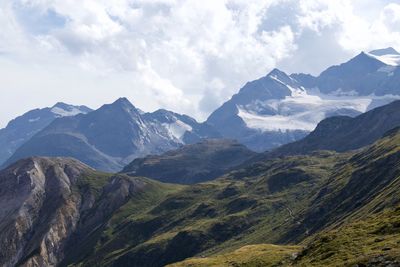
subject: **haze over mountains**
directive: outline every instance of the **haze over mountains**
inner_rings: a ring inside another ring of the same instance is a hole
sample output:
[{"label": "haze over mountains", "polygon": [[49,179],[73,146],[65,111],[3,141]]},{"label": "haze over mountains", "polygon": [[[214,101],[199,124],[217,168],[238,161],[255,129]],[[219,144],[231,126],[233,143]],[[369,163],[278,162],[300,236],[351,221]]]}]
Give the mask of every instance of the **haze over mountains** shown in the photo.
[{"label": "haze over mountains", "polygon": [[[24,157],[37,155],[46,156],[72,156],[97,169],[108,171],[117,171],[134,159],[151,154],[159,154],[179,147],[183,145],[195,143],[205,138],[220,138],[235,139],[254,151],[261,152],[301,139],[313,130],[322,119],[338,115],[354,117],[362,113],[400,98],[398,85],[400,81],[399,53],[392,48],[387,48],[360,54],[339,66],[332,66],[316,77],[305,74],[296,74],[288,75],[276,68],[264,77],[248,83],[233,97],[210,115],[206,122],[200,123],[188,116],[178,114],[165,110],[159,110],[152,113],[144,113],[136,108],[126,99],[122,98],[109,105],[105,105],[97,110],[88,114],[89,108],[84,108],[81,115],[56,119],[61,114],[37,115],[35,111],[29,112],[0,131],[0,142],[6,149],[1,152],[0,162],[5,166]],[[60,107],[56,105],[52,110],[57,109],[70,110],[70,112],[61,112],[62,115],[77,115],[79,107]],[[43,109],[45,113],[52,109]]]}]

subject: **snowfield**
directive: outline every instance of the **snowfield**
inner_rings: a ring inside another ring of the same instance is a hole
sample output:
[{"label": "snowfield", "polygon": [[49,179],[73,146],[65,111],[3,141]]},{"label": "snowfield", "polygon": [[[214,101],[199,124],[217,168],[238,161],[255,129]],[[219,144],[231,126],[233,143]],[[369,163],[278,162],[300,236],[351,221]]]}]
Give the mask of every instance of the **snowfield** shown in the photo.
[{"label": "snowfield", "polygon": [[[314,130],[318,123],[325,118],[336,115],[354,115],[365,112],[375,107],[389,103],[400,98],[400,96],[387,95],[383,96],[377,96],[373,95],[367,96],[355,96],[352,94],[347,95],[337,94],[330,94],[328,95],[322,94],[317,90],[312,90],[308,93],[304,88],[298,89],[288,87],[292,90],[292,95],[282,100],[270,100],[263,102],[255,101],[245,106],[238,106],[238,115],[245,123],[247,127],[264,131],[288,131],[299,130],[310,131]],[[272,114],[260,115],[264,113],[270,113]]]},{"label": "snowfield", "polygon": [[70,106],[68,111],[59,107],[53,107],[51,110],[51,112],[61,117],[75,116],[76,115],[83,113],[80,109],[76,108],[77,107]]}]

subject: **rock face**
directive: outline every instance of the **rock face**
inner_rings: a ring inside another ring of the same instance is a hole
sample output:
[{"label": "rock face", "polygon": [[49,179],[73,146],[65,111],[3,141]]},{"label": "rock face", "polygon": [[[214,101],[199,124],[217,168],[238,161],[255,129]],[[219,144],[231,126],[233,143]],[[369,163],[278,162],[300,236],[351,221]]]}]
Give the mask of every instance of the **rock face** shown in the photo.
[{"label": "rock face", "polygon": [[0,189],[1,207],[0,220],[1,224],[0,238],[1,242],[0,257],[0,265],[5,266],[23,265],[28,266],[55,266],[63,253],[63,245],[68,236],[76,229],[79,217],[79,211],[82,199],[80,195],[72,191],[72,187],[76,184],[78,177],[89,168],[72,160],[29,159],[20,162],[1,172]]},{"label": "rock face", "polygon": [[170,151],[160,155],[148,156],[144,158],[140,158],[136,159],[124,168],[122,172],[147,177],[169,183],[192,184],[206,181],[214,179],[220,176],[231,169],[237,166],[258,154],[235,141],[220,139],[209,139],[198,143],[184,146],[176,150]]},{"label": "rock face", "polygon": [[[71,241],[83,240],[96,229],[100,227],[109,216],[118,208],[125,203],[130,196],[144,189],[147,183],[139,180],[125,177],[112,177],[97,173],[87,166],[73,159],[57,158],[30,158],[18,162],[0,172],[0,266],[57,266],[64,258],[65,254],[72,250],[75,244]],[[92,176],[93,180],[87,179]]]},{"label": "rock face", "polygon": [[52,107],[32,110],[10,121],[6,127],[0,130],[0,147],[2,147],[0,154],[0,166],[23,144],[31,138],[37,133],[46,127],[57,118],[76,115],[82,113],[86,114],[92,111],[91,109],[85,106],[74,106],[63,103],[57,103]]},{"label": "rock face", "polygon": [[172,149],[176,149],[187,142],[194,142],[200,139],[215,136],[217,132],[208,132],[207,125],[201,125],[190,117],[163,110],[144,114],[130,103],[126,98],[121,98],[111,104],[107,104],[88,114],[62,118],[56,120],[19,148],[7,162],[5,166],[19,159],[31,156],[73,157],[99,170],[115,172],[120,170],[135,158],[145,156],[149,154],[159,154]]}]

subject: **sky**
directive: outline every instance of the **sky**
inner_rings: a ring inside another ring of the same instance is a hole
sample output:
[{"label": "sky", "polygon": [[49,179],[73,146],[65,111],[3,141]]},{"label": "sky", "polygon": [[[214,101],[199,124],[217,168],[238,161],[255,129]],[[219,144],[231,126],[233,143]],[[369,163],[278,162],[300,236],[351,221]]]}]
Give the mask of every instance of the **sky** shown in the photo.
[{"label": "sky", "polygon": [[317,75],[328,66],[341,63],[361,52],[391,46],[400,51],[400,0],[166,0],[0,0],[0,128],[13,118],[35,108],[51,106],[60,101],[97,108],[120,97],[127,97],[135,106],[147,112],[162,108],[190,115],[201,121],[242,87],[247,82],[266,75],[272,68],[277,67],[289,73],[302,72]]}]

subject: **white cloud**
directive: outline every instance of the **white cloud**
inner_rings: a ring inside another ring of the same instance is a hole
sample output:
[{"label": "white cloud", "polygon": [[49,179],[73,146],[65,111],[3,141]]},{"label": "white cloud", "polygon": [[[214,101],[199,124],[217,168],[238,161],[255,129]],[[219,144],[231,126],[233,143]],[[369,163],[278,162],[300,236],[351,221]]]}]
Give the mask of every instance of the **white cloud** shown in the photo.
[{"label": "white cloud", "polygon": [[381,19],[384,24],[388,27],[388,29],[398,32],[400,31],[400,4],[391,3],[386,6],[385,7],[381,13]]},{"label": "white cloud", "polygon": [[[394,3],[390,0],[375,1],[369,0],[339,0],[335,1],[325,0],[302,0],[300,1],[288,0],[280,12],[281,17],[287,18],[283,21],[292,27],[295,34],[294,42],[298,49],[289,57],[278,62],[278,66],[290,72],[310,72],[313,74],[317,74],[329,66],[335,64],[342,63],[362,51],[366,51],[391,46],[396,49],[400,49],[400,40],[399,35],[400,27],[397,27],[398,19],[398,8],[399,4]],[[291,10],[290,15],[286,15],[287,10]]]},{"label": "white cloud", "polygon": [[[0,21],[2,28],[0,35],[0,68],[3,72],[0,79],[5,96],[0,99],[0,125],[24,110],[51,104],[60,100],[96,106],[120,96],[128,96],[140,109],[151,110],[161,107],[188,114],[203,119],[215,108],[237,91],[246,81],[258,78],[277,65],[289,71],[305,70],[315,72],[360,50],[390,45],[399,48],[399,5],[385,0],[379,3],[362,0],[347,1],[313,0],[220,0],[83,0],[78,2],[71,0],[3,0],[0,4]],[[18,107],[11,104],[22,96],[27,98]],[[370,2],[370,8],[364,2]]]},{"label": "white cloud", "polygon": [[[345,0],[330,1],[328,0],[304,0],[299,1],[300,11],[298,17],[300,30],[306,29],[310,29],[318,33],[322,32],[328,28],[334,28],[339,43],[343,49],[356,53],[365,50],[379,48],[389,46],[400,47],[400,4],[383,1],[363,1],[362,6],[358,0],[349,1]],[[375,13],[369,12],[366,17],[360,10],[364,5],[369,5],[370,9],[375,10]]]},{"label": "white cloud", "polygon": [[350,1],[340,0],[333,1],[323,0],[304,0],[299,2],[300,11],[298,17],[299,24],[301,29],[308,28],[317,32],[321,31],[326,27],[332,26],[334,24],[342,20],[344,16],[346,16],[348,12],[352,13],[352,6]]},{"label": "white cloud", "polygon": [[392,3],[383,7],[378,16],[372,19],[370,18],[364,18],[354,15],[354,13],[349,13],[342,18],[341,25],[342,30],[339,35],[339,42],[343,48],[353,51],[365,50],[391,46],[396,47],[400,47],[400,5]]}]

